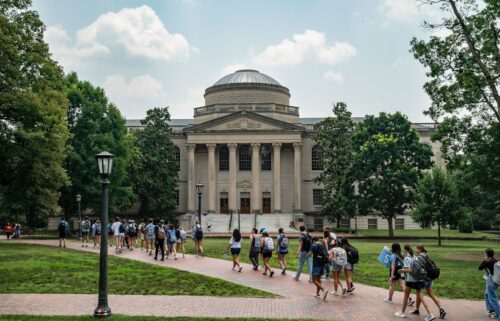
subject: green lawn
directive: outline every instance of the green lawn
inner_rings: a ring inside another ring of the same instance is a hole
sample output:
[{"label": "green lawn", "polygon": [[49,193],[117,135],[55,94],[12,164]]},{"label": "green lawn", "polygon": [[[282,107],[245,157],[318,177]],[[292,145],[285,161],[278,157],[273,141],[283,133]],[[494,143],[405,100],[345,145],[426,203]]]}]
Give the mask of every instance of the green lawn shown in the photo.
[{"label": "green lawn", "polygon": [[[453,238],[480,238],[499,239],[500,235],[496,235],[494,234],[481,231],[475,231],[472,233],[461,233],[456,230],[451,230],[447,229],[441,231],[442,237]],[[416,229],[414,230],[394,230],[395,237],[414,237],[418,238],[421,237],[432,237],[437,239],[437,235],[438,231],[429,229]],[[356,233],[360,236],[367,237],[388,237],[388,230],[359,229]]]},{"label": "green lawn", "polygon": [[[483,256],[483,252],[486,247],[496,248],[497,243],[489,241],[475,241],[445,240],[442,247],[438,247],[435,240],[424,240],[420,242],[412,241],[411,245],[424,244],[428,251],[430,256],[438,265],[441,269],[441,278],[435,281],[434,288],[438,296],[452,298],[474,299],[478,300],[483,298],[484,284],[481,272],[477,269]],[[388,270],[378,263],[377,259],[384,245],[390,246],[390,242],[361,240],[353,239],[350,243],[359,249],[360,255],[360,261],[355,271],[354,282],[359,282],[365,284],[382,287],[388,287]],[[228,239],[206,239],[203,244],[208,256],[221,259],[228,242]],[[296,270],[298,263],[296,253],[298,243],[296,239],[290,239],[290,254],[288,258],[290,270]],[[248,241],[244,240],[240,260],[250,264],[248,257]],[[188,241],[188,252],[194,253],[194,242]],[[275,254],[271,261],[273,267],[279,267]],[[228,270],[232,265],[228,260]],[[306,280],[306,276],[301,277]],[[404,240],[401,245],[405,244]]]},{"label": "green lawn", "polygon": [[[170,318],[162,317],[144,317],[116,315],[103,320],[120,321],[134,321],[138,320],[145,321],[286,321],[290,319],[274,319],[252,318],[203,318],[181,317],[174,317]],[[97,320],[90,316],[20,316],[15,316],[11,315],[3,316],[0,315],[0,320],[3,321],[93,321]],[[293,321],[314,321],[310,319],[293,319]]]},{"label": "green lawn", "polygon": [[[38,245],[0,243],[0,277],[0,293],[97,293],[98,285],[98,254]],[[165,267],[109,256],[108,287],[109,294],[185,295],[228,296],[256,297],[274,297],[273,294],[246,287],[219,279],[209,277]]]}]

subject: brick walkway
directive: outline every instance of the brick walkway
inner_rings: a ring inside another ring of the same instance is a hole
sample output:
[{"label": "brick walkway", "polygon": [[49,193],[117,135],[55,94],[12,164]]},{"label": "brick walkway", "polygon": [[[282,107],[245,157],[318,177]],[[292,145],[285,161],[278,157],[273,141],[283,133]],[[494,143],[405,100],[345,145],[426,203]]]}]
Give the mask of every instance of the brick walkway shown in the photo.
[{"label": "brick walkway", "polygon": [[[161,265],[215,277],[251,287],[279,294],[281,298],[273,299],[182,296],[109,295],[111,311],[116,314],[152,316],[223,317],[261,317],[282,319],[306,318],[328,320],[355,320],[364,321],[397,320],[392,314],[400,309],[400,304],[389,305],[382,302],[387,293],[386,289],[356,284],[355,295],[343,297],[329,296],[326,302],[313,297],[314,286],[307,282],[307,275],[303,275],[301,281],[297,282],[292,279],[291,275],[285,276],[278,275],[271,279],[251,270],[251,266],[244,264],[243,273],[232,272],[230,262],[206,257],[197,257],[189,255],[176,261],[170,259],[163,262],[155,261],[143,251],[137,250],[120,254],[120,256],[135,260]],[[73,315],[91,315],[97,303],[97,295],[49,294],[0,294],[0,314]],[[448,311],[447,320],[488,320],[484,310],[484,303],[479,301],[455,300],[442,300],[442,304]],[[27,242],[54,246],[59,244],[57,240],[22,240],[17,242]],[[93,252],[99,252],[91,248],[81,248],[79,243],[68,241],[68,248]],[[401,302],[402,294],[397,292],[394,297],[394,302]],[[423,320],[424,316],[409,316],[408,320]],[[334,286],[331,280],[323,283],[329,288]],[[437,308],[430,302],[433,312],[437,315]],[[109,254],[114,255],[110,248]]]}]

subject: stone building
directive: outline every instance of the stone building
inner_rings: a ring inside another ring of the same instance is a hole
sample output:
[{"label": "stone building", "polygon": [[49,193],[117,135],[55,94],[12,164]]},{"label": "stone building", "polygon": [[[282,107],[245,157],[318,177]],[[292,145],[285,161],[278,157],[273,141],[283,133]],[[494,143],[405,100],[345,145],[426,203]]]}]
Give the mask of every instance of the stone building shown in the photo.
[{"label": "stone building", "polygon": [[[290,91],[274,79],[255,70],[238,70],[222,78],[205,90],[205,106],[194,108],[194,119],[171,119],[173,147],[181,166],[178,178],[178,212],[180,220],[190,227],[198,208],[198,197],[195,184],[204,184],[201,206],[202,224],[214,232],[226,232],[237,226],[238,210],[241,229],[246,232],[253,226],[264,226],[275,231],[278,227],[291,228],[305,223],[308,228],[320,229],[329,222],[321,215],[321,186],[312,181],[322,170],[318,149],[314,140],[315,125],[324,118],[299,118],[299,107],[289,105]],[[348,221],[337,222],[340,227],[377,228],[387,228],[387,222],[375,216]],[[437,163],[441,162],[439,146],[431,142],[430,137],[435,128],[435,124],[414,124],[422,142],[431,145]],[[396,228],[419,228],[407,215],[396,220]],[[139,120],[127,120],[128,129],[141,127]],[[355,118],[355,123],[363,119]]]}]

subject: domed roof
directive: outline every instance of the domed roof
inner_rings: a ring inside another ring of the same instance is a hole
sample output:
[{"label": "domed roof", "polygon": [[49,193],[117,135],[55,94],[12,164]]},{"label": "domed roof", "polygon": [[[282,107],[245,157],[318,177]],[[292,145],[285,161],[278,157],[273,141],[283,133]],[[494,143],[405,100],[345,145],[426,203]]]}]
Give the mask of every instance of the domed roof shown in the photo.
[{"label": "domed roof", "polygon": [[281,86],[281,84],[277,81],[271,77],[256,70],[248,69],[243,69],[235,71],[234,73],[225,76],[216,82],[213,86],[233,84],[248,83],[265,84]]}]

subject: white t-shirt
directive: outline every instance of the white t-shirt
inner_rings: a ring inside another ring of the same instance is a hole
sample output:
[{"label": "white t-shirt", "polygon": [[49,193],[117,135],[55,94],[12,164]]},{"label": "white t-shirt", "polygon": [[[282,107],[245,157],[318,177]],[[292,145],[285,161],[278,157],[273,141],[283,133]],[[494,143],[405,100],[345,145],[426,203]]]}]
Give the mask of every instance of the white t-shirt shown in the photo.
[{"label": "white t-shirt", "polygon": [[229,243],[231,246],[231,248],[241,248],[241,240],[238,242],[235,241],[233,237],[232,236],[229,242]]},{"label": "white t-shirt", "polygon": [[114,235],[114,236],[118,236],[120,235],[119,230],[120,226],[122,225],[121,222],[115,222],[112,224],[112,228]]}]

